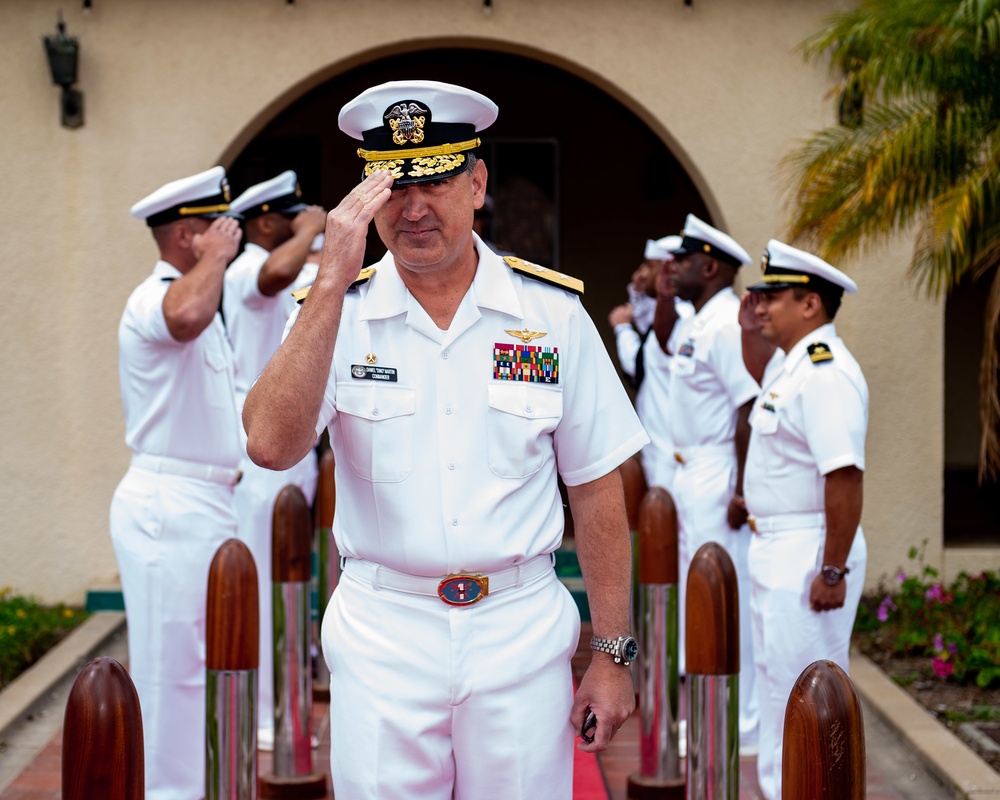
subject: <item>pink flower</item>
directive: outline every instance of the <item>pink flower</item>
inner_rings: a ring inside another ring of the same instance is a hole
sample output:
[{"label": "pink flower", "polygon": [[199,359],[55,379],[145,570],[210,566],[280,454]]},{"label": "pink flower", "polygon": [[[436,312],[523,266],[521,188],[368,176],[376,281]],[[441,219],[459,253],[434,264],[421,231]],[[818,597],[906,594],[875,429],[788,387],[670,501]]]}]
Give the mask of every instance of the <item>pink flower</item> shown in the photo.
[{"label": "pink flower", "polygon": [[893,602],[890,596],[886,595],[880,603],[877,613],[877,617],[879,621],[883,622],[887,621],[890,610],[894,611],[898,608]]},{"label": "pink flower", "polygon": [[939,633],[935,635],[933,642],[934,650],[939,653],[943,652],[944,648],[943,638],[941,634]]},{"label": "pink flower", "polygon": [[955,642],[949,642],[948,647],[948,651],[951,655],[955,655],[957,651],[957,646]]},{"label": "pink flower", "polygon": [[932,666],[935,672],[940,679],[945,679],[953,673],[954,668],[952,663],[938,657],[934,657],[932,660]]},{"label": "pink flower", "polygon": [[942,602],[944,598],[943,588],[939,583],[928,588],[925,593],[925,600],[928,602],[932,601]]},{"label": "pink flower", "polygon": [[904,572],[903,571],[899,571],[897,575],[897,579],[898,583],[902,583],[906,580],[906,576]]}]

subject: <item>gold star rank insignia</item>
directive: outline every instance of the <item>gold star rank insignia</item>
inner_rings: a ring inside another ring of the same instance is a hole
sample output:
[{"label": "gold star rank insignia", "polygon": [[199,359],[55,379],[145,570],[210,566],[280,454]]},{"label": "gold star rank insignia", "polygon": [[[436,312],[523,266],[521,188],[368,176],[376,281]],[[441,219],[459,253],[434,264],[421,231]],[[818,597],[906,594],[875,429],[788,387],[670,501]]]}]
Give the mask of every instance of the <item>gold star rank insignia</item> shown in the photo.
[{"label": "gold star rank insignia", "polygon": [[531,331],[525,328],[521,331],[505,329],[505,333],[506,333],[521,340],[523,343],[527,344],[536,339],[541,338],[547,335],[547,332]]},{"label": "gold star rank insignia", "polygon": [[372,365],[376,364],[378,359],[377,360],[377,356],[373,353],[369,353],[365,355],[365,360],[367,364]]}]

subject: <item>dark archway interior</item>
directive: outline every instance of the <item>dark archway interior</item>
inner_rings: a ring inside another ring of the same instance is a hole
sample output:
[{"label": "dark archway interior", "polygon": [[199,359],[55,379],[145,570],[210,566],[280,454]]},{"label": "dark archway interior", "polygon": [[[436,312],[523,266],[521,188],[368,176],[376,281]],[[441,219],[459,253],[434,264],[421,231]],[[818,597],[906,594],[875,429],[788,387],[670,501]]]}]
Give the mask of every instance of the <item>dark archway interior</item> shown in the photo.
[{"label": "dark archway interior", "polygon": [[[365,89],[384,81],[420,78],[457,83],[485,94],[500,106],[499,120],[483,134],[482,154],[490,171],[490,191],[498,202],[492,238],[516,254],[581,278],[587,285],[584,302],[610,346],[612,337],[606,322],[608,310],[625,299],[625,284],[642,257],[645,240],[679,232],[688,211],[711,222],[706,206],[683,168],[662,142],[637,116],[603,91],[564,70],[521,56],[474,49],[433,49],[387,57],[344,73],[311,91],[279,114],[239,155],[229,171],[234,193],[289,168],[297,171],[306,200],[332,207],[360,180],[362,163],[355,153],[358,143],[337,129],[337,116],[342,105]],[[366,260],[372,262],[385,252],[372,226]]]}]

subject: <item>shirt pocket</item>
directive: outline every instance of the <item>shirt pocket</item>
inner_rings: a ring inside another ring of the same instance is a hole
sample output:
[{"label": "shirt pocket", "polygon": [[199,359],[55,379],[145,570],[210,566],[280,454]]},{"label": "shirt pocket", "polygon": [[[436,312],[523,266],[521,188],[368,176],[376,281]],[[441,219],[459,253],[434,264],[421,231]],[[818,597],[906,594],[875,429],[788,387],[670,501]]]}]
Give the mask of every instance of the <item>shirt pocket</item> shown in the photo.
[{"label": "shirt pocket", "polygon": [[204,349],[204,358],[206,367],[205,394],[205,401],[208,406],[215,408],[225,408],[227,404],[232,405],[236,403],[228,375],[228,360],[225,354],[213,343],[209,343]]},{"label": "shirt pocket", "polygon": [[488,386],[488,460],[491,471],[501,478],[522,478],[531,476],[540,470],[548,458],[553,457],[552,433],[558,425],[563,413],[563,398],[561,390],[547,389],[519,382],[515,383],[493,383]]},{"label": "shirt pocket", "polygon": [[757,408],[752,416],[750,423],[753,431],[760,435],[769,435],[778,432],[779,422],[777,412]]},{"label": "shirt pocket", "polygon": [[413,418],[416,404],[415,391],[412,387],[390,387],[374,383],[366,386],[355,383],[337,383],[336,407],[350,467],[358,477],[374,482],[400,482],[408,477],[412,468]]}]

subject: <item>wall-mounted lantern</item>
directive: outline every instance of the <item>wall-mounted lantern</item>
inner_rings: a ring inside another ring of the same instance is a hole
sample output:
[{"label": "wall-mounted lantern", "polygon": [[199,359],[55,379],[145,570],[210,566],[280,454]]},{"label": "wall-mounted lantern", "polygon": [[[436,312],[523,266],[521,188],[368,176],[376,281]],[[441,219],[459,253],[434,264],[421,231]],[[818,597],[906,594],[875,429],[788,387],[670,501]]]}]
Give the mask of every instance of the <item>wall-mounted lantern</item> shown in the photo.
[{"label": "wall-mounted lantern", "polygon": [[61,102],[61,124],[69,128],[76,128],[82,126],[84,121],[83,110],[83,94],[71,87],[77,80],[77,72],[79,52],[79,43],[77,38],[66,35],[65,25],[60,14],[57,21],[57,34],[53,36],[44,36],[43,41],[52,77],[53,83],[62,87]]}]

